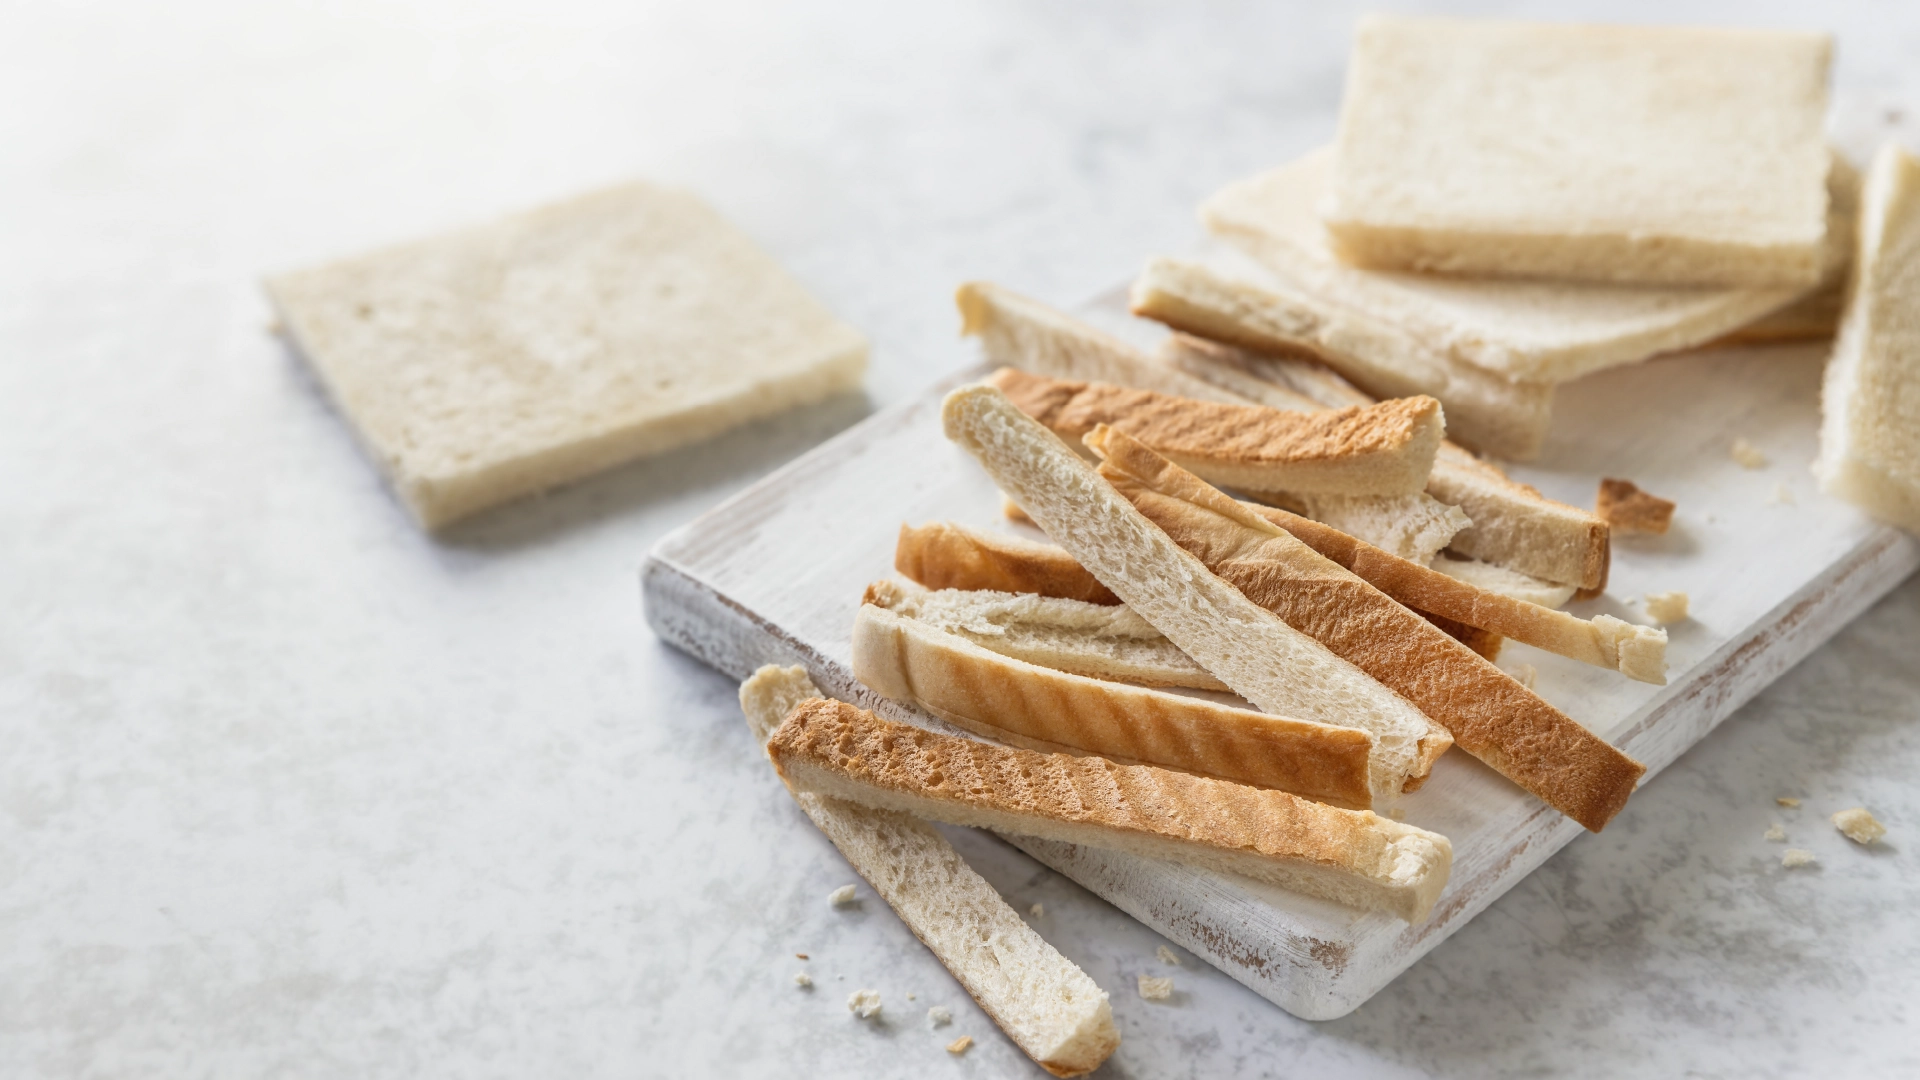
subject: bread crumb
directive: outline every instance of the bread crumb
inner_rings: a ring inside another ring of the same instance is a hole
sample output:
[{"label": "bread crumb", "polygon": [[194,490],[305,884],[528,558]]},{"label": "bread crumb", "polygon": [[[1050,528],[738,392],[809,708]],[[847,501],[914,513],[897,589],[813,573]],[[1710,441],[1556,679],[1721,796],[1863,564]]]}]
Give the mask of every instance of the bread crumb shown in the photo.
[{"label": "bread crumb", "polygon": [[1613,532],[1622,534],[1641,533],[1661,535],[1669,530],[1675,506],[1672,501],[1659,498],[1641,490],[1631,481],[1609,478],[1601,480],[1595,505],[1595,514],[1609,525]]},{"label": "bread crumb", "polygon": [[1802,867],[1811,864],[1815,861],[1812,852],[1804,849],[1791,848],[1785,851],[1781,861],[1783,867],[1790,868]]},{"label": "bread crumb", "polygon": [[801,988],[812,988],[813,982],[809,974],[802,972],[794,975],[793,979],[795,984]]},{"label": "bread crumb", "polygon": [[1166,964],[1174,966],[1181,966],[1180,958],[1165,945],[1160,945],[1157,949],[1156,954],[1159,960]]},{"label": "bread crumb", "polygon": [[1508,674],[1527,689],[1533,689],[1537,679],[1537,670],[1535,666],[1530,664],[1519,664]]},{"label": "bread crumb", "polygon": [[1161,978],[1140,974],[1137,979],[1139,997],[1148,1000],[1168,1000],[1173,992],[1173,981],[1169,978]]},{"label": "bread crumb", "polygon": [[1656,625],[1665,625],[1685,620],[1688,616],[1689,597],[1685,592],[1648,593],[1645,598],[1645,614]]},{"label": "bread crumb", "polygon": [[1405,812],[1403,808],[1397,807],[1393,807],[1388,812],[1388,817],[1395,821],[1405,821]]},{"label": "bread crumb", "polygon": [[881,999],[878,992],[870,989],[862,989],[854,992],[848,999],[848,1007],[858,1018],[869,1019],[879,1014],[881,1010]]},{"label": "bread crumb", "polygon": [[845,906],[853,903],[856,898],[856,886],[849,884],[836,889],[829,895],[830,903],[836,907]]},{"label": "bread crumb", "polygon": [[1884,825],[1876,820],[1864,807],[1856,807],[1837,812],[1831,816],[1831,821],[1840,832],[1856,843],[1868,845],[1887,834]]},{"label": "bread crumb", "polygon": [[1775,823],[1768,828],[1764,834],[1764,840],[1775,842],[1783,842],[1787,839],[1787,835],[1783,827],[1779,824]]},{"label": "bread crumb", "polygon": [[1776,484],[1769,501],[1773,504],[1782,505],[1792,505],[1796,502],[1792,492],[1784,483]]},{"label": "bread crumb", "polygon": [[1798,808],[1801,804],[1802,800],[1798,798],[1790,797],[1777,797],[1775,800],[1779,806],[1789,808]]},{"label": "bread crumb", "polygon": [[930,1026],[937,1028],[951,1023],[952,1017],[949,1009],[941,1006],[933,1006],[928,1009],[927,1016]]},{"label": "bread crumb", "polygon": [[959,1055],[965,1053],[973,1043],[971,1036],[964,1035],[945,1046],[948,1054]]},{"label": "bread crumb", "polygon": [[906,999],[909,1001],[913,1001],[917,999],[917,994],[912,992],[906,993]]},{"label": "bread crumb", "polygon": [[1744,438],[1734,438],[1729,451],[1734,461],[1748,469],[1758,469],[1768,465],[1768,460],[1764,453]]},{"label": "bread crumb", "polygon": [[801,952],[795,952],[795,957],[802,960],[806,960],[810,959],[809,954]]},{"label": "bread crumb", "polygon": [[1040,917],[1044,915],[1044,907],[1042,903],[1037,902],[1032,904],[1029,910],[1030,914],[1034,917]]}]

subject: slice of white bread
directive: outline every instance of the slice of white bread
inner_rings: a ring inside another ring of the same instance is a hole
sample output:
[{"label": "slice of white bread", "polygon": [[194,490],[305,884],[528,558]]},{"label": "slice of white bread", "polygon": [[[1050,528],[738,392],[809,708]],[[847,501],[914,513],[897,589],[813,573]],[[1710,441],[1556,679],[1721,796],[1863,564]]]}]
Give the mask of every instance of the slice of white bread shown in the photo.
[{"label": "slice of white bread", "polygon": [[1695,285],[1812,286],[1821,274],[1827,210],[1825,120],[1831,39],[1824,35],[1752,30],[1563,25],[1467,19],[1372,16],[1360,21],[1350,60],[1325,219],[1346,261],[1369,267],[1488,276]]},{"label": "slice of white bread", "polygon": [[1623,807],[1646,769],[1405,606],[1281,528],[1120,431],[1102,425],[1085,441],[1105,458],[1099,472],[1172,539],[1242,593],[1398,693],[1450,732],[1461,748],[1595,833]]},{"label": "slice of white bread", "polygon": [[[1001,549],[991,562],[977,558],[971,544],[997,548],[1004,538],[952,523],[934,523],[916,530],[902,529],[900,550],[913,546],[911,558],[896,554],[896,565],[911,578],[939,592],[912,594],[897,603],[891,598],[906,588],[888,581],[870,585],[864,602],[880,604],[965,637],[988,649],[1059,670],[1141,684],[1224,691],[1228,688],[1115,598],[1111,607],[1083,603],[1077,598],[1096,590],[1110,597],[1111,593],[1059,546],[1022,541],[1019,550]],[[1423,615],[1490,660],[1497,654],[1501,636],[1451,618],[1422,610]],[[1307,522],[1324,533],[1358,544],[1352,537],[1317,522]],[[1021,595],[992,590],[1008,589],[1007,582],[1016,582]],[[931,534],[940,537],[937,543],[921,544],[918,538]],[[1267,506],[1257,510],[1297,518]]]},{"label": "slice of white bread", "polygon": [[[913,816],[891,809],[877,809],[830,796],[795,790],[793,794],[807,815],[1021,1050],[1056,1077],[1080,1076],[1100,1066],[1120,1043],[1108,996],[1093,980],[1040,937],[934,828]],[[758,669],[740,688],[740,701],[758,743],[764,746],[772,732],[803,702],[822,698],[802,667],[767,666]]]},{"label": "slice of white bread", "polygon": [[890,699],[912,704],[977,735],[1032,750],[1097,756],[1129,764],[1150,764],[1291,793],[1358,810],[1373,805],[1368,780],[1372,738],[1362,730],[1257,713],[1201,699],[1053,670],[986,650],[963,638],[871,603],[857,612],[852,638],[852,668],[862,684]]},{"label": "slice of white bread", "polygon": [[1227,187],[1204,202],[1200,216],[1210,231],[1244,249],[1311,301],[1337,305],[1357,318],[1373,318],[1414,335],[1436,351],[1514,379],[1557,382],[1711,341],[1792,304],[1807,288],[1697,288],[1469,278],[1365,269],[1341,262],[1315,209],[1325,198],[1332,154],[1326,150]]},{"label": "slice of white bread", "polygon": [[1338,410],[1288,411],[1253,405],[1210,402],[1106,383],[1053,379],[1005,366],[987,379],[1021,408],[1071,444],[1099,424],[1112,424],[1214,481],[1248,490],[1352,496],[1417,494],[1424,487],[1445,428],[1439,403],[1430,397],[1412,397]]},{"label": "slice of white bread", "polygon": [[1891,142],[1878,151],[1863,190],[1855,274],[1836,343],[1823,380],[1820,453],[1814,468],[1823,489],[1858,504],[1876,517],[1920,535],[1920,162]]},{"label": "slice of white bread", "polygon": [[868,348],[861,334],[832,315],[768,255],[693,195],[636,182],[481,225],[270,279],[266,287],[288,332],[421,525],[435,529],[480,510],[859,386]]},{"label": "slice of white bread", "polygon": [[1287,354],[1303,352],[1325,363],[1363,390],[1382,399],[1427,394],[1444,404],[1449,437],[1507,460],[1525,460],[1537,455],[1550,422],[1553,383],[1512,380],[1447,355],[1432,343],[1375,319],[1313,300],[1250,259],[1228,253],[1202,260],[1163,258],[1153,259],[1132,287],[1132,311],[1179,330],[1261,352]]},{"label": "slice of white bread", "polygon": [[[1498,469],[1449,441],[1440,443],[1425,492],[1435,500],[1422,508],[1456,507],[1467,519],[1447,534],[1447,545],[1459,552],[1553,583],[1572,585],[1591,595],[1603,588],[1610,563],[1610,537],[1603,521],[1577,508],[1543,497],[1536,489],[1511,481]],[[1229,344],[1176,333],[1161,355],[1191,374],[1277,408],[1333,407],[1349,403],[1364,393],[1336,379],[1314,373],[1307,361],[1255,352]],[[1425,563],[1431,559],[1413,526],[1423,515],[1371,506],[1261,496],[1262,500],[1315,517],[1402,557]],[[1386,520],[1399,523],[1398,536],[1383,531],[1375,524],[1384,509]],[[1136,286],[1136,301],[1150,285],[1154,268]]]},{"label": "slice of white bread", "polygon": [[[1167,686],[1223,692],[1229,689],[1130,609],[1120,604],[1097,604],[1040,593],[1018,593],[961,587],[930,590],[881,580],[867,586],[862,603],[883,608],[999,654],[1058,671],[1146,686]],[[1088,581],[1093,579],[1059,548],[1050,549]]]},{"label": "slice of white bread", "polygon": [[1254,878],[1365,910],[1386,911],[1410,922],[1424,920],[1444,886],[1451,866],[1451,846],[1446,837],[1361,811],[1336,808],[1292,795],[1158,768],[996,746],[886,721],[842,702],[816,699],[803,702],[789,714],[768,740],[768,753],[790,788],[941,821],[1185,862]]},{"label": "slice of white bread", "polygon": [[1183,651],[1263,712],[1364,730],[1375,738],[1369,785],[1376,806],[1386,805],[1411,782],[1417,786],[1450,740],[1444,730],[1403,699],[1225,583],[1153,525],[1074,451],[990,385],[957,388],[945,398],[942,411],[945,435],[977,458],[1002,491],[1018,502],[1049,537]]}]

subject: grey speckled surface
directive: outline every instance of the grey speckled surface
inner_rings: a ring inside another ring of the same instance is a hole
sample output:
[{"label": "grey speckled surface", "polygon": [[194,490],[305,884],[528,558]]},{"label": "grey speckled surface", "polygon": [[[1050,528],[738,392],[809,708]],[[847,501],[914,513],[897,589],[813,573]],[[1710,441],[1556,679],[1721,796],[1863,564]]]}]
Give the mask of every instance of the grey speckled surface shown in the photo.
[{"label": "grey speckled surface", "polygon": [[[964,361],[947,296],[959,279],[988,276],[1062,302],[1081,297],[1192,237],[1191,205],[1215,185],[1303,150],[1331,131],[1350,9],[962,4],[907,15],[891,5],[543,5],[521,10],[334,5],[324,12],[189,4],[11,12],[0,53],[0,613],[0,1073],[7,1076],[1022,1075],[1032,1072],[883,906],[828,907],[848,871],[753,758],[727,682],[651,640],[639,613],[633,572],[652,540],[797,452]],[[1162,971],[1153,934],[995,840],[955,835],[975,864],[1114,995],[1125,1042],[1104,1076],[1904,1075],[1920,1069],[1910,1036],[1920,942],[1908,913],[1917,885],[1920,583],[1911,581],[1659,778],[1603,836],[1582,838],[1353,1016],[1319,1026],[1296,1021],[1189,958],[1169,1004],[1140,1001],[1132,977]],[[871,391],[490,516],[435,544],[412,531],[296,363],[267,334],[257,275],[639,173],[696,186],[876,340]],[[1871,5],[1833,5],[1820,13],[1745,9],[1747,20],[1839,30],[1843,86],[1911,101],[1917,18]],[[1894,830],[1881,850],[1851,848],[1824,816],[1863,802]],[[1650,2],[1604,9],[1694,23],[1726,19],[1723,5]],[[1762,832],[1777,820],[1819,863],[1788,873]],[[883,1024],[850,1020],[845,995],[868,986],[884,995]],[[1560,2],[1502,8],[1566,16],[1603,8]],[[924,1006],[952,1006],[954,1027],[929,1031]],[[962,1032],[979,1043],[959,1061],[939,1048]]]}]

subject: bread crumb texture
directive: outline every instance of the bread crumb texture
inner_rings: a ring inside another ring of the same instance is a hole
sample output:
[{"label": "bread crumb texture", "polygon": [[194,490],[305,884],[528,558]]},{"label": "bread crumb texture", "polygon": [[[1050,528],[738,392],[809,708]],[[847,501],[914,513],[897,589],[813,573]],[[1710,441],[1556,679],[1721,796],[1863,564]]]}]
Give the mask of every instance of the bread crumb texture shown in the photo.
[{"label": "bread crumb texture", "polygon": [[1173,982],[1171,978],[1156,977],[1142,974],[1138,976],[1137,984],[1140,997],[1147,1000],[1168,1000],[1173,992]]},{"label": "bread crumb texture", "polygon": [[1783,854],[1781,862],[1783,867],[1790,868],[1797,868],[1812,865],[1815,861],[1813,853],[1805,849],[1789,848]]},{"label": "bread crumb texture", "polygon": [[1831,821],[1840,832],[1855,843],[1868,845],[1884,837],[1886,833],[1884,825],[1875,819],[1871,813],[1863,807],[1856,807],[1837,812],[1831,816]]},{"label": "bread crumb texture", "polygon": [[927,1016],[930,1026],[937,1028],[951,1023],[952,1019],[950,1010],[943,1006],[933,1006],[928,1009]]},{"label": "bread crumb texture", "polygon": [[1159,960],[1166,964],[1174,966],[1180,966],[1181,962],[1177,955],[1170,950],[1167,946],[1162,945],[1157,948],[1156,954]]},{"label": "bread crumb texture", "polygon": [[947,1045],[946,1049],[949,1054],[958,1055],[963,1054],[971,1047],[973,1040],[971,1036],[963,1035]]},{"label": "bread crumb texture", "polygon": [[767,254],[694,195],[635,182],[496,221],[273,278],[266,288],[298,347],[422,525],[434,529],[471,513],[856,387],[865,369],[867,345],[860,332],[838,320]]},{"label": "bread crumb texture", "polygon": [[868,1019],[878,1015],[881,1010],[881,999],[878,992],[870,989],[860,989],[850,995],[847,1003],[850,1011],[860,1019]]},{"label": "bread crumb texture", "polygon": [[1768,459],[1764,453],[1743,437],[1736,437],[1730,445],[1729,454],[1736,463],[1747,469],[1759,469],[1768,465]]},{"label": "bread crumb texture", "polygon": [[1787,839],[1787,835],[1783,827],[1776,822],[1766,830],[1764,837],[1767,841],[1776,842],[1783,842]]},{"label": "bread crumb texture", "polygon": [[1689,600],[1687,593],[1675,591],[1669,592],[1647,594],[1645,598],[1645,613],[1650,620],[1657,625],[1665,625],[1685,620],[1688,616]]},{"label": "bread crumb texture", "polygon": [[850,884],[838,888],[828,895],[830,904],[836,907],[848,906],[856,901],[856,886]]}]

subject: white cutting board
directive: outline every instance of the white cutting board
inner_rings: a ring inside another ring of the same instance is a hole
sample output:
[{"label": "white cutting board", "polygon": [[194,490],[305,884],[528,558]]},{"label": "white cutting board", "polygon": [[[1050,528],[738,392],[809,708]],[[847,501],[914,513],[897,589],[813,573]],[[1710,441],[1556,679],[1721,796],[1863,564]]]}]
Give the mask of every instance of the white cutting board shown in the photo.
[{"label": "white cutting board", "polygon": [[[1553,433],[1539,463],[1510,471],[1558,500],[1591,506],[1599,476],[1624,477],[1680,504],[1672,532],[1657,538],[1616,538],[1608,595],[1569,610],[1643,620],[1628,600],[1652,591],[1682,590],[1692,597],[1692,618],[1670,628],[1669,685],[1657,688],[1508,641],[1499,663],[1535,665],[1542,696],[1649,766],[1647,782],[1719,722],[1920,566],[1920,542],[1817,492],[1807,467],[1815,453],[1822,344],[1708,352],[1664,359],[1566,384],[1558,394]],[[890,575],[898,526],[942,519],[1005,529],[999,493],[975,462],[941,435],[938,406],[945,390],[986,373],[983,365],[868,419],[657,543],[642,571],[647,618],[661,638],[737,678],[766,663],[802,663],[826,692],[895,719],[951,731],[937,720],[866,691],[849,670],[851,625],[865,584]],[[1298,1017],[1331,1020],[1357,1007],[1584,830],[1457,749],[1438,761],[1426,786],[1400,803],[1408,822],[1449,835],[1456,853],[1451,880],[1430,918],[1417,926],[1184,865],[1023,838],[1008,839]],[[1749,471],[1728,456],[1733,438],[1745,437],[1769,457],[1768,467]]]}]

